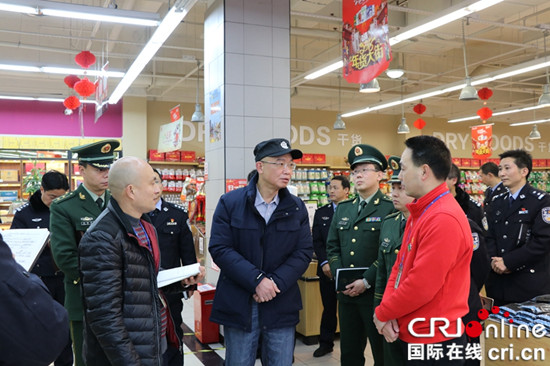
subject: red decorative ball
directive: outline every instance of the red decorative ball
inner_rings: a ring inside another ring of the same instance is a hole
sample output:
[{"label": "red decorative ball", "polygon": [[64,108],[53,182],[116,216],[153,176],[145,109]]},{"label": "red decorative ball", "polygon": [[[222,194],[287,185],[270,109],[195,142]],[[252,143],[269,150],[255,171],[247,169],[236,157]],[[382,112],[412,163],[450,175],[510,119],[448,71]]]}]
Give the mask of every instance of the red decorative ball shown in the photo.
[{"label": "red decorative ball", "polygon": [[465,326],[465,331],[468,336],[472,338],[476,338],[480,336],[483,330],[481,324],[477,321],[471,321]]},{"label": "red decorative ball", "polygon": [[478,90],[478,97],[483,100],[487,100],[488,99],[493,95],[493,91],[490,89],[486,87],[482,88],[483,89]]},{"label": "red decorative ball", "polygon": [[75,62],[82,67],[87,69],[89,66],[93,65],[96,61],[96,57],[89,51],[83,51],[81,52],[75,56]]},{"label": "red decorative ball", "polygon": [[426,122],[422,119],[420,118],[416,120],[413,125],[418,129],[421,130],[426,126]]},{"label": "red decorative ball", "polygon": [[69,96],[69,97],[65,99],[63,103],[65,107],[72,110],[77,108],[79,107],[81,103],[79,99],[75,96]]},{"label": "red decorative ball", "polygon": [[90,81],[87,77],[84,77],[84,78],[75,84],[74,87],[75,91],[80,95],[84,97],[87,97],[95,93],[95,89],[96,87],[94,83]]},{"label": "red decorative ball", "polygon": [[484,309],[480,309],[478,312],[478,318],[481,320],[485,320],[489,317],[489,313],[488,310]]},{"label": "red decorative ball", "polygon": [[500,310],[501,309],[497,306],[493,306],[491,310],[492,313],[494,314],[498,314]]},{"label": "red decorative ball", "polygon": [[64,78],[64,80],[65,84],[70,88],[74,88],[74,84],[81,80],[80,79],[78,76],[74,75],[69,75]]},{"label": "red decorative ball", "polygon": [[413,107],[414,112],[420,115],[424,113],[426,110],[426,106],[421,103],[419,103]]},{"label": "red decorative ball", "polygon": [[486,120],[492,117],[492,113],[493,114],[491,109],[487,107],[481,107],[477,112],[478,116],[483,120]]}]

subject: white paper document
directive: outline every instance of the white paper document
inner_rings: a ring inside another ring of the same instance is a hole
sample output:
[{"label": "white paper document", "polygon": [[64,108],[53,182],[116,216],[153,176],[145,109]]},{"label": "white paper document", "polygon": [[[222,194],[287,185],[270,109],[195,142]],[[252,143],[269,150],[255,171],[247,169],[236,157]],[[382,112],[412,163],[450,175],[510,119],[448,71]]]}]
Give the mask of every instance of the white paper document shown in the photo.
[{"label": "white paper document", "polygon": [[168,285],[196,275],[200,273],[200,263],[195,263],[193,264],[164,270],[160,271],[157,277],[158,287],[163,287]]},{"label": "white paper document", "polygon": [[10,248],[17,263],[21,265],[25,270],[30,271],[38,259],[46,244],[50,234],[48,229],[42,228],[44,229],[13,229],[1,231],[1,235]]}]

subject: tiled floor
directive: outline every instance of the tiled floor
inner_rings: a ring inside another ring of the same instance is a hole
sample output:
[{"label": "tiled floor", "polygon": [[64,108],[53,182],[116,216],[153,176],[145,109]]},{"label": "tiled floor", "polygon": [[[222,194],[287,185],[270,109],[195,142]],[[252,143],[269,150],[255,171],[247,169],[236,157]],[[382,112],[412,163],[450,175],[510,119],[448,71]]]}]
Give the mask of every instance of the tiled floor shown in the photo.
[{"label": "tiled floor", "polygon": [[[185,326],[189,329],[186,329],[186,335],[184,338],[184,362],[185,366],[222,366],[225,354],[225,349],[223,345],[219,343],[204,345],[197,341],[194,335],[194,317],[193,300],[184,301],[183,319]],[[331,354],[318,358],[313,358],[313,353],[318,347],[318,345],[305,345],[298,334],[294,355],[295,359],[294,365],[299,366],[304,365],[308,365],[312,366],[321,365],[333,366],[340,365],[340,348],[339,340],[336,338],[334,350]],[[368,345],[365,353],[366,361],[365,365],[373,365],[373,360],[371,355],[369,346]],[[260,360],[256,360],[256,366],[261,365]]]}]

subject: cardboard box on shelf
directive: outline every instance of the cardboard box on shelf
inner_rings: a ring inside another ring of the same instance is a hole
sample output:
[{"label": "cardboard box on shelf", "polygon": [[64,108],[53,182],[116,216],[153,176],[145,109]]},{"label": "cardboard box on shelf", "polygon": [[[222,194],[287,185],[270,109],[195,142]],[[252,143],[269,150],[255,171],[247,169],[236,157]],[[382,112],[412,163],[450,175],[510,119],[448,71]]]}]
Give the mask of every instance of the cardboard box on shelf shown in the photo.
[{"label": "cardboard box on shelf", "polygon": [[314,154],[314,163],[319,164],[326,164],[326,155],[324,154]]},{"label": "cardboard box on shelf", "polygon": [[302,159],[302,163],[305,164],[313,164],[314,162],[314,154],[303,154]]},{"label": "cardboard box on shelf", "polygon": [[4,183],[9,182],[18,182],[19,180],[19,171],[16,169],[5,169],[0,172],[0,178]]},{"label": "cardboard box on shelf", "polygon": [[195,162],[196,160],[196,152],[194,151],[181,151],[180,154],[180,160],[183,162]]},{"label": "cardboard box on shelf", "polygon": [[166,152],[165,155],[165,161],[169,161],[178,162],[180,161],[180,151],[173,151],[169,152]]},{"label": "cardboard box on shelf", "polygon": [[165,153],[160,153],[156,150],[150,149],[149,152],[149,160],[152,161],[164,161],[165,159]]}]

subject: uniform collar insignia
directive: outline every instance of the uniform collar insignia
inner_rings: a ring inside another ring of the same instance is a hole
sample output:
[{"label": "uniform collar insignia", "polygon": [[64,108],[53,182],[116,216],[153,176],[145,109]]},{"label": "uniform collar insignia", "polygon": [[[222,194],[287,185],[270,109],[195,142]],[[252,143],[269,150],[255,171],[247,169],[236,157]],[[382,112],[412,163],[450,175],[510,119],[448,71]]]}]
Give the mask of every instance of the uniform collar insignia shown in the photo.
[{"label": "uniform collar insignia", "polygon": [[79,193],[79,197],[81,200],[85,200],[86,198],[86,197],[83,193]]},{"label": "uniform collar insignia", "polygon": [[380,201],[380,200],[378,197],[374,202],[375,205],[378,205]]},{"label": "uniform collar insignia", "polygon": [[169,210],[167,209],[169,208],[165,207],[164,206],[163,211],[167,212]]},{"label": "uniform collar insignia", "polygon": [[91,217],[83,217],[82,216],[81,221],[92,221],[95,219]]},{"label": "uniform collar insignia", "polygon": [[344,221],[349,221],[349,218],[347,217],[342,217],[341,220]]}]

